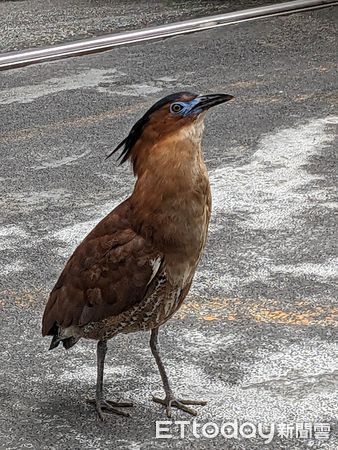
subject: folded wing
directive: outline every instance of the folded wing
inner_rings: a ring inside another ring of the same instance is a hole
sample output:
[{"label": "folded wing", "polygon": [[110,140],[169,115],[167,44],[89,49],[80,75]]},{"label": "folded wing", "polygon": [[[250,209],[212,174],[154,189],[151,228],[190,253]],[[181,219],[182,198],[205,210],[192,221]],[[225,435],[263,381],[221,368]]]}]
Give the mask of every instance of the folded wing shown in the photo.
[{"label": "folded wing", "polygon": [[133,230],[128,219],[129,203],[127,199],[100,222],[76,249],[66,265],[51,293],[44,312],[42,331],[43,335],[55,334],[55,326],[66,328],[73,325],[81,326],[120,314],[142,301],[147,291],[148,286],[159,267],[162,256],[153,248],[152,243],[147,241]]}]

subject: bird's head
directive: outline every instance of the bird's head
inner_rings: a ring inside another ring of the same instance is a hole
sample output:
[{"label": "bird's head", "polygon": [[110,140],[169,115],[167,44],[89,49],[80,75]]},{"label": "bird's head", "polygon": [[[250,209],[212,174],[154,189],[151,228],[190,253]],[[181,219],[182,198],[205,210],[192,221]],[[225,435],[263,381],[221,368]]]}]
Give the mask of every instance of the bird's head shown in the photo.
[{"label": "bird's head", "polygon": [[230,100],[234,97],[227,94],[216,94],[198,95],[188,92],[179,92],[167,96],[155,103],[134,125],[127,136],[107,157],[109,157],[120,149],[122,149],[119,158],[121,164],[130,159],[134,162],[140,156],[145,148],[148,148],[171,135],[175,136],[184,128],[202,125],[205,112],[212,107]]}]

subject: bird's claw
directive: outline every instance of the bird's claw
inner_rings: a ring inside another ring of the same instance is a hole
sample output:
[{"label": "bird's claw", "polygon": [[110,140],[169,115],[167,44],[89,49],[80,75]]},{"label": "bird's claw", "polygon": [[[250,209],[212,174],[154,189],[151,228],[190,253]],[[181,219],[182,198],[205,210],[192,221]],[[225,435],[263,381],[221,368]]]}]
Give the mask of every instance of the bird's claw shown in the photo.
[{"label": "bird's claw", "polygon": [[162,399],[157,397],[153,397],[153,401],[160,404],[164,405],[166,408],[167,417],[171,419],[171,415],[172,407],[175,407],[181,410],[194,416],[197,416],[197,411],[192,408],[190,408],[185,405],[199,405],[204,406],[208,403],[206,401],[177,399],[174,397],[169,396]]},{"label": "bird's claw", "polygon": [[130,414],[119,409],[116,408],[119,407],[132,407],[134,403],[128,402],[118,402],[109,400],[99,399],[87,399],[87,403],[92,404],[94,405],[98,414],[99,417],[103,422],[104,418],[104,413],[121,415],[126,417],[130,417]]}]

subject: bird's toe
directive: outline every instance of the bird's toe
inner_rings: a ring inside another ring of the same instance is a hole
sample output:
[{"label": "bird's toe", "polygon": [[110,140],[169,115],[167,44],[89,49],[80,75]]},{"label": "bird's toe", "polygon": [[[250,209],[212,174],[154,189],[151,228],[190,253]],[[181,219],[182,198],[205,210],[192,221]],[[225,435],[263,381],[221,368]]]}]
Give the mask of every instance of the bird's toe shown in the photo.
[{"label": "bird's toe", "polygon": [[204,406],[208,403],[205,401],[195,400],[191,400],[177,399],[174,397],[166,397],[163,399],[157,397],[153,397],[153,401],[160,404],[164,405],[166,408],[167,417],[171,419],[171,415],[172,407],[174,407],[192,415],[195,416],[198,414],[196,410],[187,406],[188,405],[197,405]]},{"label": "bird's toe", "polygon": [[130,417],[130,414],[122,410],[118,409],[120,407],[130,407],[134,405],[130,402],[118,402],[109,400],[99,399],[87,399],[87,403],[92,404],[94,405],[98,415],[101,420],[104,420],[104,413],[121,415],[126,417]]}]

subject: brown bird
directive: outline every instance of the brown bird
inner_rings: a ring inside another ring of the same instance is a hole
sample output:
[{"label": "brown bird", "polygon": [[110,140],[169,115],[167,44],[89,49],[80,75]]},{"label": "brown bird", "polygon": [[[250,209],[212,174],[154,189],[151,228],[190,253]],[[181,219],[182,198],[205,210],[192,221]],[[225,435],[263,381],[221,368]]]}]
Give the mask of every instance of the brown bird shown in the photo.
[{"label": "brown bird", "polygon": [[96,397],[92,400],[101,419],[104,412],[129,415],[116,407],[132,406],[132,403],[121,403],[105,400],[103,396],[103,372],[108,340],[117,334],[151,330],[150,346],[161,376],[165,393],[165,399],[152,398],[166,407],[169,418],[172,406],[196,416],[196,411],[186,405],[203,405],[207,402],[177,399],[172,391],[160,354],[158,340],[158,330],[180,307],[189,290],[206,241],[211,209],[211,197],[208,176],[201,148],[205,112],[211,107],[234,98],[225,94],[197,95],[187,92],[180,92],[168,96],[156,102],[132,128],[129,134],[108,157],[121,148],[121,163],[130,160],[137,178],[132,195],[112,211],[90,232],[72,254],[51,293],[43,315],[42,335],[53,335],[50,349],[57,347],[61,341],[67,350],[81,338],[97,340],[97,374]]}]

